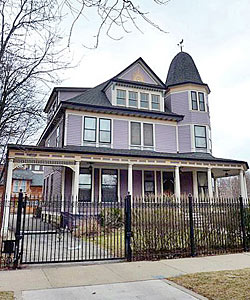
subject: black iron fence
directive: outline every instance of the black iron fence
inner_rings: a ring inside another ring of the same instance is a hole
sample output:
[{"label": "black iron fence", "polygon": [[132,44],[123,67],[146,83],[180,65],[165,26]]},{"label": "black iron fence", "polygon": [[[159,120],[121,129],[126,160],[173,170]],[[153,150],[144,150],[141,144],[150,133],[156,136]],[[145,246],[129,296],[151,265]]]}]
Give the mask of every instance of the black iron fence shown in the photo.
[{"label": "black iron fence", "polygon": [[0,267],[16,267],[22,264],[41,263],[123,259],[132,260],[146,260],[239,252],[248,250],[250,246],[250,208],[249,203],[241,198],[229,199],[206,199],[202,198],[196,199],[189,197],[178,199],[171,197],[138,197],[131,200],[130,196],[115,202],[90,202],[74,201],[74,199],[56,197],[48,201],[35,197],[24,197],[21,192],[18,197],[13,197],[10,202],[0,201]]},{"label": "black iron fence", "polygon": [[249,202],[245,201],[241,198],[229,199],[224,198],[210,199],[201,198],[195,199],[191,196],[179,199],[165,197],[153,198],[151,197],[146,200],[142,198],[134,198],[132,204],[132,260],[138,260],[168,258],[186,257],[191,256],[231,253],[246,251],[250,248],[250,209]]}]

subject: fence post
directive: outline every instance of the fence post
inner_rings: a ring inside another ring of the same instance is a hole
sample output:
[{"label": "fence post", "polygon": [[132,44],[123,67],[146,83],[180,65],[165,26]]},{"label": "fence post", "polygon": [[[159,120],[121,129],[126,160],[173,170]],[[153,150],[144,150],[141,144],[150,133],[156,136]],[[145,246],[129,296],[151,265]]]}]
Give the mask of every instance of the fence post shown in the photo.
[{"label": "fence post", "polygon": [[190,228],[190,242],[191,252],[191,256],[194,257],[195,255],[195,247],[194,232],[194,228],[193,211],[193,199],[191,194],[188,195],[189,211],[189,218],[190,224],[189,222]]},{"label": "fence post", "polygon": [[243,197],[241,196],[239,197],[240,209],[241,226],[242,237],[243,249],[245,253],[247,251],[246,238],[245,220],[245,216],[243,202]]},{"label": "fence post", "polygon": [[129,193],[125,198],[125,255],[127,259],[127,261],[131,261],[132,259],[131,239],[132,234],[131,229],[131,196]]},{"label": "fence post", "polygon": [[23,194],[21,189],[18,196],[18,200],[17,217],[16,223],[15,240],[15,248],[14,259],[13,268],[15,268],[15,270],[18,266],[18,262],[20,257],[19,248],[20,250],[20,242],[21,238],[22,238],[20,234],[21,230],[22,209],[23,207]]}]

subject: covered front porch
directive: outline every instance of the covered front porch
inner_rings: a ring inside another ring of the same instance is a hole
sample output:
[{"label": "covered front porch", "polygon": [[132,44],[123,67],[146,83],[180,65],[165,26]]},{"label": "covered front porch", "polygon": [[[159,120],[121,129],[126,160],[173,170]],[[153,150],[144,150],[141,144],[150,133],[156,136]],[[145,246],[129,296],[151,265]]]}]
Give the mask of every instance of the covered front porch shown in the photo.
[{"label": "covered front porch", "polygon": [[59,195],[63,198],[69,197],[75,201],[92,202],[106,202],[119,201],[129,193],[134,197],[140,197],[144,199],[148,196],[153,197],[174,196],[178,199],[183,196],[191,194],[195,197],[219,197],[217,181],[220,177],[231,176],[240,176],[240,193],[243,198],[247,198],[247,193],[245,173],[248,167],[245,162],[222,159],[217,159],[210,155],[198,154],[167,154],[144,151],[117,151],[113,149],[97,149],[92,147],[56,148],[10,145],[7,158],[6,199],[10,199],[12,174],[14,168],[27,164],[47,165],[44,176],[44,187],[43,194],[46,201]]}]

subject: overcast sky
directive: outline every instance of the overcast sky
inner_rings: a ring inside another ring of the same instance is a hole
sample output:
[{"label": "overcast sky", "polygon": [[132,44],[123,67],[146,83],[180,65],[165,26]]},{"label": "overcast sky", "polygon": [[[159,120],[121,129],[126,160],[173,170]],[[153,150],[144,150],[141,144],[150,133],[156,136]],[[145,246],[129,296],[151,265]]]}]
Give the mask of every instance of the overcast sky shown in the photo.
[{"label": "overcast sky", "polygon": [[[213,156],[250,161],[250,97],[248,93],[250,82],[250,0],[211,0],[207,1],[197,0],[172,0],[165,6],[154,5],[152,0],[140,0],[145,10],[150,12],[150,18],[168,32],[167,34],[158,31],[144,22],[139,21],[139,25],[144,33],[140,33],[135,29],[118,41],[111,40],[107,36],[102,36],[97,50],[89,50],[83,47],[79,41],[84,41],[87,46],[93,45],[95,40],[91,39],[98,25],[96,17],[86,15],[86,19],[78,23],[73,36],[71,52],[77,62],[81,56],[81,61],[77,68],[68,70],[61,76],[66,79],[61,86],[69,86],[92,87],[114,76],[128,65],[141,56],[164,82],[166,78],[170,62],[180,49],[176,45],[183,37],[184,41],[184,51],[188,52],[193,58],[204,82],[208,84],[211,90],[209,98],[210,106],[213,144]],[[119,31],[114,31],[115,36],[120,37]]]}]

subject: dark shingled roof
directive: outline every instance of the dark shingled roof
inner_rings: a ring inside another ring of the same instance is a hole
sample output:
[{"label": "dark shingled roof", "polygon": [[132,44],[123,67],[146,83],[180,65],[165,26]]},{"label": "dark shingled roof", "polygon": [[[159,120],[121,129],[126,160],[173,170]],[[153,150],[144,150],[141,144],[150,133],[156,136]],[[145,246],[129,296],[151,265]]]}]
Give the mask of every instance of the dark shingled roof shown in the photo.
[{"label": "dark shingled roof", "polygon": [[175,114],[166,108],[164,112],[151,111],[149,110],[135,109],[124,107],[115,106],[111,104],[103,90],[112,79],[111,79],[95,87],[90,89],[75,97],[62,101],[62,106],[68,106],[73,105],[82,106],[84,109],[106,113],[115,113],[123,115],[133,115],[143,117],[159,118],[160,119],[175,120],[179,121],[183,119],[182,115]]},{"label": "dark shingled roof", "polygon": [[185,83],[191,83],[205,85],[202,80],[199,73],[197,68],[192,58],[188,53],[184,52],[179,52],[173,59],[170,65],[166,81],[166,85],[167,87],[175,85],[177,85]]},{"label": "dark shingled roof", "polygon": [[106,85],[108,84],[109,80],[108,80],[93,88],[91,88],[87,90],[81,94],[77,96],[64,101],[62,102],[67,102],[79,104],[94,105],[101,106],[112,107],[112,105],[106,96],[106,95],[103,90]]}]

